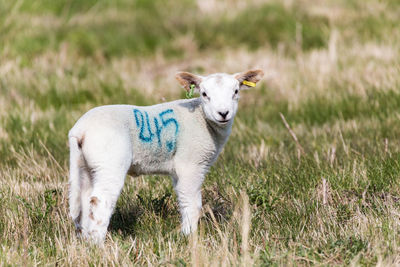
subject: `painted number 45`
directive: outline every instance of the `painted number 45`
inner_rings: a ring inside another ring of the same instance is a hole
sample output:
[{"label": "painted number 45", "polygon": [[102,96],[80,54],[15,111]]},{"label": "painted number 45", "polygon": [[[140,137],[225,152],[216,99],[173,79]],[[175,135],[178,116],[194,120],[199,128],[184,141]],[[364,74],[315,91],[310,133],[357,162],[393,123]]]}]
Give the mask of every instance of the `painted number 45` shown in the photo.
[{"label": "painted number 45", "polygon": [[[143,112],[137,109],[133,110],[137,127],[140,128],[139,137],[141,141],[146,143],[150,143],[157,140],[158,146],[162,148],[162,139],[168,137],[173,137],[168,140],[165,143],[168,152],[173,151],[176,145],[177,136],[179,129],[179,125],[177,121],[174,117],[174,112],[171,108],[163,111],[158,114],[158,117],[153,117],[154,128],[156,130],[153,133],[150,120],[148,113],[145,111]],[[170,131],[174,129],[176,131]]]}]

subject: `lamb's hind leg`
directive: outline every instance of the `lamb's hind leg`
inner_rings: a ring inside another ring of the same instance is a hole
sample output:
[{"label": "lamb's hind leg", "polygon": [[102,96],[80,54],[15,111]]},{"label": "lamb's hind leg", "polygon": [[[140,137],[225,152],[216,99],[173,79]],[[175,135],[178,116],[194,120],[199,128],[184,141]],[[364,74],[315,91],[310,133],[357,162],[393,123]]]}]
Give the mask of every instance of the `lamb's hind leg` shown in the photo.
[{"label": "lamb's hind leg", "polygon": [[79,169],[80,187],[80,211],[79,216],[74,219],[75,224],[78,235],[79,237],[82,231],[83,219],[89,215],[89,208],[90,208],[87,200],[88,200],[92,191],[92,180],[93,180],[87,167],[82,165]]},{"label": "lamb's hind leg", "polygon": [[201,188],[204,179],[204,175],[205,171],[198,166],[194,166],[182,165],[183,167],[176,169],[176,175],[173,179],[174,184],[174,188],[177,195],[180,209],[181,217],[181,229],[182,233],[187,235],[193,232],[197,229],[198,220],[199,218],[202,205]]},{"label": "lamb's hind leg", "polygon": [[124,183],[125,178],[132,161],[132,152],[130,146],[129,136],[126,132],[116,131],[114,128],[104,127],[86,131],[86,137],[82,149],[85,161],[90,171],[91,183],[91,190],[87,197],[85,197],[84,201],[88,208],[87,213],[83,214],[81,219],[82,225],[82,233],[83,237],[100,244],[104,241],[111,216]]},{"label": "lamb's hind leg", "polygon": [[127,173],[127,168],[123,168],[123,170],[111,170],[113,169],[97,171],[93,176],[94,179],[93,188],[89,196],[86,200],[86,204],[88,205],[88,213],[82,220],[83,235],[87,238],[97,243],[102,243],[105,238],[110,219],[124,183],[124,180]]}]

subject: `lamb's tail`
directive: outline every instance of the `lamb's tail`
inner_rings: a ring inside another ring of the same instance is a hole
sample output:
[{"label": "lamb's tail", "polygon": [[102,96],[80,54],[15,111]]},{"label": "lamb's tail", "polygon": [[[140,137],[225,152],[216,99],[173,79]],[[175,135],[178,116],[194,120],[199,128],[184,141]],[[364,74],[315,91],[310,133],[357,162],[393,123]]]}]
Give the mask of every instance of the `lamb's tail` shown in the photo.
[{"label": "lamb's tail", "polygon": [[80,143],[79,139],[73,136],[69,136],[70,158],[70,163],[69,186],[69,209],[70,215],[75,222],[78,223],[81,212],[81,191],[80,172],[80,168],[79,163],[82,159],[83,156],[80,147]]}]

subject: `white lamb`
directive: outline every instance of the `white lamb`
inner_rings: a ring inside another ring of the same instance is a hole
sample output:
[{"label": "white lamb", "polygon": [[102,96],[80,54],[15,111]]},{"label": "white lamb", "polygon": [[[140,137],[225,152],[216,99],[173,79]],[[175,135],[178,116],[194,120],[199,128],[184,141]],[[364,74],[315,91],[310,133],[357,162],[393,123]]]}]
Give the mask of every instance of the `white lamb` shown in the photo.
[{"label": "white lamb", "polygon": [[179,100],[151,106],[111,105],[94,108],[81,117],[69,132],[70,158],[70,190],[69,195],[70,215],[73,219],[78,231],[87,239],[100,243],[104,241],[111,215],[124,183],[125,178],[128,173],[135,176],[145,174],[169,174],[172,178],[174,188],[178,198],[181,216],[181,231],[186,235],[196,230],[202,204],[201,193],[201,185],[207,172],[216,159],[230,135],[234,116],[237,110],[240,89],[252,87],[263,77],[262,70],[252,70],[234,75],[219,73],[203,77],[185,72],[177,73],[176,78],[187,91],[192,89],[201,94],[199,98]]}]

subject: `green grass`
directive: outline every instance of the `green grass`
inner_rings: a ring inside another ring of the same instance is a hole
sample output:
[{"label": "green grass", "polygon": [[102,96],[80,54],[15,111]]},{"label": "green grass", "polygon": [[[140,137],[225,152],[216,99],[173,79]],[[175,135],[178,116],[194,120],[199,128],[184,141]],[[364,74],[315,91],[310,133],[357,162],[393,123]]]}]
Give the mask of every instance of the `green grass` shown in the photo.
[{"label": "green grass", "polygon": [[[0,0],[0,234],[0,265],[199,265],[366,265],[397,265],[399,250],[400,122],[400,54],[397,22],[400,6],[396,1],[295,1],[291,3],[250,1],[242,5],[236,1],[218,2],[209,9],[194,1],[54,1],[47,0],[10,2]],[[220,157],[208,174],[203,186],[203,213],[198,234],[188,238],[179,234],[179,211],[170,178],[162,176],[128,177],[111,222],[105,248],[98,248],[76,239],[73,224],[68,217],[68,156],[67,133],[79,117],[92,107],[108,104],[126,104],[147,105],[185,97],[172,75],[179,69],[205,74],[212,72],[236,72],[255,67],[264,68],[267,77],[255,88],[241,93],[240,106],[230,139]],[[246,219],[250,220],[250,234],[245,233]],[[297,136],[298,144],[293,140],[290,130]],[[290,127],[286,127],[280,114],[284,116]]]},{"label": "green grass", "polygon": [[284,45],[288,45],[293,49],[296,44],[296,27],[301,27],[302,43],[298,44],[305,50],[314,48],[325,47],[328,34],[328,22],[326,18],[314,17],[307,15],[301,7],[294,7],[288,10],[279,4],[265,4],[255,8],[253,7],[246,8],[233,18],[223,18],[216,21],[212,19],[201,21],[196,25],[195,31],[195,37],[200,49],[212,47],[221,48],[242,46],[244,45],[251,49],[255,49],[267,45],[276,48],[279,44]]},{"label": "green grass", "polygon": [[[199,17],[199,11],[195,4],[190,1],[182,1],[171,3],[167,3],[163,1],[141,1],[137,0],[132,3],[121,1],[112,6],[105,1],[89,1],[82,4],[78,1],[60,2],[53,5],[51,1],[35,2],[29,2],[25,1],[19,9],[22,14],[31,14],[36,17],[43,13],[47,15],[54,26],[46,24],[31,29],[27,28],[17,33],[10,30],[8,34],[13,45],[9,47],[13,55],[24,55],[30,59],[34,56],[49,50],[57,50],[63,42],[70,44],[72,50],[85,57],[93,57],[99,52],[107,58],[134,55],[148,56],[158,50],[170,57],[182,56],[182,51],[176,47],[175,38],[193,33],[197,47],[202,50],[244,46],[251,49],[255,49],[268,45],[275,48],[280,44],[287,46],[289,51],[293,50],[299,45],[306,50],[325,46],[329,32],[328,22],[326,18],[308,15],[302,7],[298,6],[288,9],[278,4],[264,4],[255,8],[250,6],[238,12],[236,16],[230,17],[228,13],[214,19],[212,14]],[[72,18],[86,13],[95,21],[109,10],[116,9],[123,12],[121,17],[111,14],[104,19],[97,22],[88,22],[81,25],[74,23]],[[296,35],[297,27],[301,27],[301,43],[297,44]],[[13,22],[16,26],[23,23],[14,19]],[[49,26],[53,29],[49,33]]]}]

